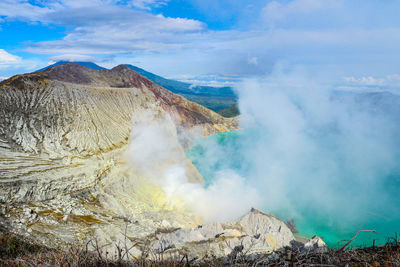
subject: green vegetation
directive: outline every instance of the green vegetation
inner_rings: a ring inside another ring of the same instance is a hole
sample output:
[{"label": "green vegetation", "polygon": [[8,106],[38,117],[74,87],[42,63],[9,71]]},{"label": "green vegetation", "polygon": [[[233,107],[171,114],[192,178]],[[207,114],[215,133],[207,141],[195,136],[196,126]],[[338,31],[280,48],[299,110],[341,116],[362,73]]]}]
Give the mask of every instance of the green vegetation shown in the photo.
[{"label": "green vegetation", "polygon": [[235,99],[231,97],[218,97],[202,96],[186,94],[180,94],[183,96],[187,99],[191,101],[199,104],[219,113],[223,110],[228,108],[236,104],[236,99]]},{"label": "green vegetation", "polygon": [[0,266],[4,266],[2,264],[5,260],[10,259],[15,259],[21,256],[29,254],[35,254],[40,252],[43,248],[42,246],[34,244],[24,241],[19,237],[13,234],[7,233],[9,232],[0,231]]},{"label": "green vegetation", "polygon": [[[179,94],[191,101],[197,103],[217,112],[223,116],[227,117],[231,117],[235,116],[239,114],[237,107],[237,97],[232,88],[230,87],[222,87],[200,86],[193,86],[188,83],[167,79],[144,70],[135,66],[127,65],[130,68],[134,70],[143,76],[176,94]],[[236,108],[231,107],[236,105]],[[220,113],[224,110],[227,110],[222,113]]]},{"label": "green vegetation", "polygon": [[228,108],[223,109],[218,111],[219,114],[225,117],[234,117],[240,114],[239,111],[237,104],[235,104],[237,103],[233,104]]}]

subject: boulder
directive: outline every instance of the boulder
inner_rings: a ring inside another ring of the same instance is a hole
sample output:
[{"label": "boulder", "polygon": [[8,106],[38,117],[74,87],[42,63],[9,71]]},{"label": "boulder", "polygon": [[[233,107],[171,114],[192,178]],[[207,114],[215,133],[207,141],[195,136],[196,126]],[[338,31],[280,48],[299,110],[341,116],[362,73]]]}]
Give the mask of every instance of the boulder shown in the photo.
[{"label": "boulder", "polygon": [[316,236],[313,236],[309,241],[304,244],[304,248],[307,252],[324,253],[328,251],[328,249],[326,243],[320,237]]},{"label": "boulder", "polygon": [[293,234],[284,222],[274,216],[255,209],[253,209],[238,220],[227,223],[207,223],[194,228],[186,229],[175,229],[158,233],[152,241],[152,248],[155,252],[164,254],[168,257],[174,257],[178,258],[186,255],[190,258],[195,258],[200,259],[206,257],[215,257],[217,258],[242,256],[254,254],[265,254],[290,245],[294,238]]}]

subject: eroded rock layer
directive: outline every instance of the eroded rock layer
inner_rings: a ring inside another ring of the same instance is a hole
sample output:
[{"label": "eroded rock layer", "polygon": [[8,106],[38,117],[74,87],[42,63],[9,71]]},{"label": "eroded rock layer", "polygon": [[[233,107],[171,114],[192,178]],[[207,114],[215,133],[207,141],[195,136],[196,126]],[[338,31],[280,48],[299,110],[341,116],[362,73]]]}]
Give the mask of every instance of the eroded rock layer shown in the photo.
[{"label": "eroded rock layer", "polygon": [[[16,76],[0,84],[0,177],[1,189],[0,200],[8,202],[52,199],[55,195],[68,193],[91,187],[100,180],[105,170],[109,171],[116,162],[120,161],[119,155],[129,142],[133,117],[140,114],[144,110],[150,110],[155,114],[161,116],[168,115],[176,131],[185,143],[187,136],[196,133],[205,135],[217,132],[230,130],[235,127],[234,122],[225,119],[213,112],[170,92],[146,79],[127,67],[122,65],[110,70],[94,70],[71,62],[37,73]],[[195,181],[201,181],[201,177],[187,161],[189,175]],[[186,160],[182,154],[182,159]]]}]

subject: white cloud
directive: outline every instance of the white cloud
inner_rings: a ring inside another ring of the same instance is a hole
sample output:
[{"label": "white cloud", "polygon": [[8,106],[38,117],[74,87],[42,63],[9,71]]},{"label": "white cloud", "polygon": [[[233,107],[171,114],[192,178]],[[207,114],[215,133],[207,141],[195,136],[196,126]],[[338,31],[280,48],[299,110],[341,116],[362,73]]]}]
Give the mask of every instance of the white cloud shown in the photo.
[{"label": "white cloud", "polygon": [[191,83],[191,88],[194,88],[198,86],[204,86],[221,87],[227,87],[235,85],[235,84],[236,83],[224,81],[226,82],[218,81],[213,81],[195,80],[180,80],[180,81],[188,83]]},{"label": "white cloud", "polygon": [[[205,26],[202,22],[190,19],[180,18],[172,18],[161,15],[154,15],[129,9],[114,7],[97,7],[94,12],[88,15],[86,9],[78,9],[73,12],[68,12],[60,11],[48,15],[48,18],[62,24],[75,24],[76,28],[68,33],[62,40],[39,42],[34,44],[27,49],[31,52],[45,54],[115,54],[145,52],[155,52],[176,50],[182,49],[186,44],[191,42],[191,37],[204,30]],[[109,19],[104,20],[105,16]]]},{"label": "white cloud", "polygon": [[351,76],[343,78],[344,84],[338,85],[337,90],[350,91],[377,92],[388,91],[395,94],[398,94],[400,90],[400,74],[392,74],[380,77],[368,76],[363,76],[357,77]]},{"label": "white cloud", "polygon": [[79,54],[65,54],[61,55],[50,57],[50,60],[57,62],[58,61],[95,61],[95,58],[91,56]]},{"label": "white cloud", "polygon": [[148,10],[152,8],[150,7],[159,7],[163,5],[166,5],[169,0],[132,0],[131,3],[131,5],[135,7],[140,9],[144,9]]},{"label": "white cloud", "polygon": [[[73,20],[78,19],[77,23],[82,22],[89,22],[92,18],[96,17],[96,22],[104,23],[118,16],[114,13],[112,17],[101,17],[102,14],[98,14],[98,10],[108,10],[110,14],[118,8],[122,15],[126,14],[126,11],[134,11],[131,8],[142,10],[148,10],[152,7],[160,7],[167,4],[169,0],[87,0],[83,1],[79,0],[47,0],[39,5],[25,0],[2,0],[0,3],[0,16],[4,16],[5,19],[18,19],[28,21],[39,21],[43,23],[47,23],[62,24],[64,19],[67,17],[73,18],[68,26],[74,25]],[[129,17],[123,16],[122,17],[125,21],[129,21]],[[0,18],[0,24],[4,19]],[[60,15],[62,17],[56,17]]]},{"label": "white cloud", "polygon": [[0,81],[10,78],[8,77],[0,77]]},{"label": "white cloud", "polygon": [[256,57],[252,57],[248,59],[248,63],[252,65],[258,65],[258,58]]},{"label": "white cloud", "polygon": [[3,49],[0,49],[0,68],[5,68],[10,66],[11,65],[18,64],[21,62],[21,58],[17,56],[11,54],[7,52]]},{"label": "white cloud", "polygon": [[52,6],[56,9],[69,8],[80,8],[85,7],[102,6],[112,4],[118,1],[108,0],[84,0],[86,1],[78,0],[51,0],[48,2],[52,3],[53,2]]},{"label": "white cloud", "polygon": [[383,91],[381,88],[368,86],[354,85],[340,85],[335,88],[336,90],[341,91],[353,92],[364,93],[382,92]]},{"label": "white cloud", "polygon": [[169,76],[166,78],[176,80],[190,84],[193,89],[198,86],[202,86],[223,87],[230,87],[234,86],[237,82],[241,81],[241,78],[232,76],[227,76],[215,74],[212,74],[196,76],[185,74],[181,75],[177,75]]},{"label": "white cloud", "polygon": [[373,86],[380,85],[384,85],[385,83],[385,79],[379,78],[375,78],[371,76],[357,78],[352,76],[353,77],[346,77],[343,79],[347,82],[355,84]]},{"label": "white cloud", "polygon": [[390,74],[392,75],[388,75],[387,78],[389,81],[398,82],[400,82],[400,74]]},{"label": "white cloud", "polygon": [[42,7],[35,5],[30,4],[28,1],[20,0],[2,0],[0,3],[0,16],[4,16],[8,18],[14,19],[16,18],[24,20],[35,21],[41,20],[43,17],[43,15],[53,10],[49,7]]},{"label": "white cloud", "polygon": [[269,2],[263,9],[263,16],[269,27],[270,26],[274,26],[278,22],[296,14],[308,14],[319,11],[325,9],[337,8],[341,6],[343,2],[342,0],[293,0],[285,4],[275,1]]}]

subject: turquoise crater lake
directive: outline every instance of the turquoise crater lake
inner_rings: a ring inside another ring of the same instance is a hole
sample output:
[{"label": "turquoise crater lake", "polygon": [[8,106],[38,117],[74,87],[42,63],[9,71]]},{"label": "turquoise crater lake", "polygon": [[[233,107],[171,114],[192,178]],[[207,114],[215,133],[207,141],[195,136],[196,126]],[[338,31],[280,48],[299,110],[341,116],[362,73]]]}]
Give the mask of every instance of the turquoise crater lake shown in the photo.
[{"label": "turquoise crater lake", "polygon": [[[261,194],[263,203],[259,208],[276,215],[284,220],[294,219],[299,235],[309,237],[316,235],[323,237],[325,242],[331,247],[339,247],[352,237],[358,230],[367,229],[377,230],[377,234],[371,233],[361,233],[351,246],[371,246],[375,239],[375,244],[383,244],[396,233],[400,231],[400,199],[398,195],[400,191],[400,164],[389,169],[381,164],[374,167],[372,174],[364,179],[363,172],[372,169],[350,163],[343,154],[343,149],[338,148],[335,136],[327,134],[312,137],[317,149],[311,151],[296,151],[299,155],[299,164],[288,163],[290,169],[285,173],[277,172],[276,178],[265,172],[265,177],[269,179],[269,183],[262,183],[263,175],[260,171],[268,170],[270,158],[266,157],[263,168],[263,160],[259,158],[255,160],[253,151],[268,149],[268,134],[260,130],[239,130],[197,139],[194,146],[185,152],[204,177],[206,188],[211,184],[219,172],[226,170],[233,170],[242,177]],[[273,179],[287,187],[282,189],[280,202],[290,203],[286,205],[275,205],[271,207],[268,203],[271,200],[268,195],[263,195],[264,188],[274,185]],[[279,163],[273,166],[285,166],[285,152],[282,156],[278,151],[273,151]],[[322,194],[317,198],[311,194],[319,193],[319,188],[310,188],[314,184],[321,187]],[[324,175],[325,179],[322,183],[319,175]],[[301,181],[306,181],[304,187]],[[324,194],[330,199],[324,199]]]}]

